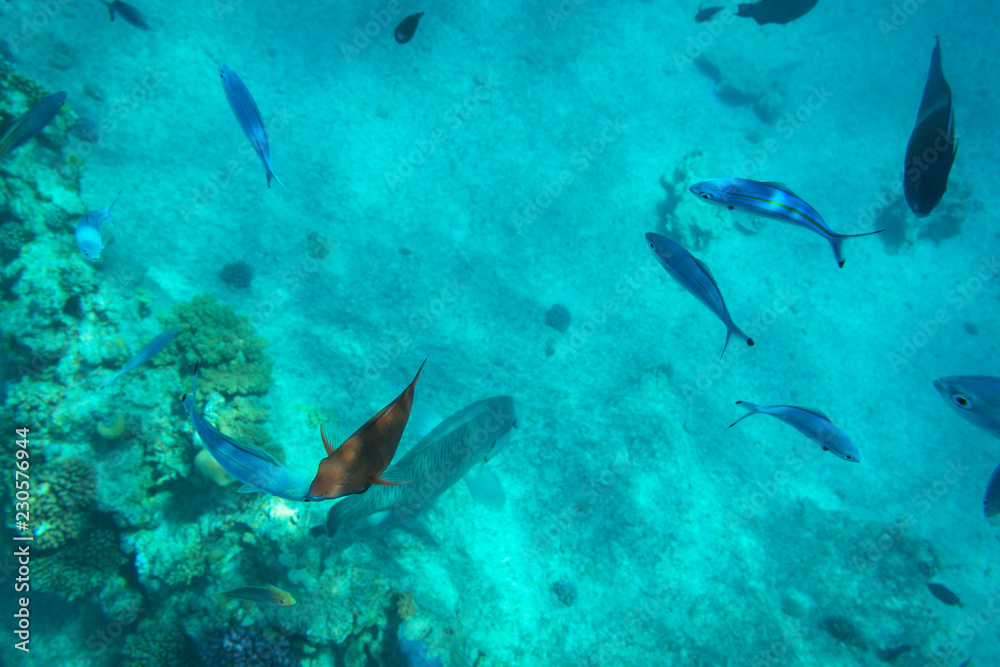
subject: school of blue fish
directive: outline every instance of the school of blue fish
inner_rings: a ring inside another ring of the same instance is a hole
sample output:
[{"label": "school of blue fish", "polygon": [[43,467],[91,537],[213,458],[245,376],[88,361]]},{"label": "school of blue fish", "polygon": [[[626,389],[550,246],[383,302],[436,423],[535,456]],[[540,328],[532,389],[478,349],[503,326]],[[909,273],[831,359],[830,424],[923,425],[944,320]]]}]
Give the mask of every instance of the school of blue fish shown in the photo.
[{"label": "school of blue fish", "polygon": [[[402,520],[417,512],[460,479],[465,479],[475,499],[490,507],[502,507],[505,493],[485,466],[503,448],[518,423],[516,402],[509,396],[494,396],[467,406],[446,419],[420,418],[420,442],[398,461],[394,458],[399,435],[366,441],[363,436],[373,428],[402,433],[410,416],[410,403],[400,406],[397,402],[408,397],[406,391],[360,430],[360,448],[378,448],[392,459],[360,473],[361,478],[334,480],[351,491],[331,508],[326,525],[313,529],[316,535],[353,539],[391,515]],[[944,75],[940,40],[935,40],[925,87],[909,142],[900,154],[906,203],[916,217],[930,216],[946,194],[949,174],[958,152],[952,94]],[[844,242],[877,234],[880,230],[839,233],[807,200],[821,199],[820,193],[797,194],[789,184],[722,177],[709,177],[689,185],[689,192],[703,203],[723,209],[742,225],[755,229],[755,218],[775,220],[820,236],[831,246],[838,267],[845,267]],[[315,477],[289,468],[258,448],[241,443],[212,426],[197,408],[196,367],[192,373],[191,392],[181,400],[203,445],[226,471],[242,483],[241,493],[261,492],[291,501],[318,502],[338,495],[315,493]],[[724,273],[721,286],[708,266],[673,239],[650,231],[644,236],[655,259],[680,286],[705,306],[726,327],[723,355],[733,335],[748,346],[769,345],[766,337],[755,341],[736,324],[722,293],[732,277]],[[1000,377],[952,376],[928,382],[963,420],[1000,439]],[[748,412],[732,422],[731,427],[755,414],[769,415],[787,424],[826,451],[846,461],[860,464],[863,455],[850,437],[819,409],[784,405],[763,406],[741,400],[737,403]],[[270,140],[261,111],[242,78],[229,65],[218,64],[224,96],[262,165],[268,189],[273,181],[285,188],[272,167]],[[0,132],[0,158],[26,144],[54,118],[68,96],[64,91],[42,98]],[[77,248],[87,262],[99,262],[116,232],[111,214],[117,195],[106,207],[88,212],[74,229]],[[752,18],[760,24],[786,24],[808,13],[818,1],[792,2],[765,1],[740,5],[738,16]],[[102,390],[146,362],[172,343],[178,330],[170,328],[146,344],[123,368],[101,384]],[[980,471],[986,490],[982,508],[987,519],[1000,515],[1000,465],[991,473]],[[112,21],[117,16],[138,29],[151,29],[148,21],[138,9],[118,0],[106,3]],[[277,597],[273,589],[241,589],[229,593],[230,598],[267,600],[280,607],[295,603],[287,593]],[[424,15],[421,11],[402,20],[393,34],[399,45],[411,42]],[[709,21],[722,7],[699,8],[695,21]],[[330,459],[339,452],[323,430]],[[415,378],[407,390],[412,403]],[[675,298],[669,291],[662,298]]]}]

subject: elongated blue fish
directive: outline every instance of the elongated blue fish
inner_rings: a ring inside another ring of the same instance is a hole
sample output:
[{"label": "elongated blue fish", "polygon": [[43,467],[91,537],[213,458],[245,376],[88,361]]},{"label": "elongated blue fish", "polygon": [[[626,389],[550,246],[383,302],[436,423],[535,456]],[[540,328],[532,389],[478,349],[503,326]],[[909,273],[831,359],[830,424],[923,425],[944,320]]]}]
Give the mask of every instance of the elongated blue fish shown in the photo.
[{"label": "elongated blue fish", "polygon": [[379,523],[391,514],[401,518],[407,518],[421,511],[437,497],[464,476],[474,498],[488,505],[503,505],[503,493],[495,479],[483,469],[472,470],[494,457],[506,444],[512,430],[518,423],[518,410],[511,396],[497,396],[471,404],[444,420],[423,437],[395,466],[399,475],[414,482],[404,486],[373,486],[365,494],[348,496],[334,504],[328,514],[326,528],[328,534],[335,537],[341,529],[346,533]]},{"label": "elongated blue fish", "polygon": [[715,280],[707,266],[678,244],[666,237],[655,233],[646,233],[646,239],[651,250],[658,261],[683,287],[716,314],[727,327],[727,333],[723,354],[733,333],[745,340],[748,346],[754,345],[754,341],[734,324]]},{"label": "elongated blue fish", "polygon": [[730,428],[749,416],[759,413],[770,415],[788,424],[819,445],[825,451],[829,451],[846,460],[854,462],[861,462],[861,453],[847,435],[819,410],[793,406],[759,406],[749,402],[737,401],[737,405],[741,405],[750,412],[730,424]]},{"label": "elongated blue fish", "polygon": [[309,495],[310,477],[301,474],[275,460],[270,454],[258,448],[240,443],[219,431],[205,420],[196,407],[196,367],[192,379],[191,395],[182,397],[182,404],[192,418],[195,430],[210,453],[227,472],[244,484],[239,493],[252,493],[260,491],[289,500],[303,501],[318,500]]},{"label": "elongated blue fish", "polygon": [[[993,436],[1000,439],[1000,377],[984,376],[950,376],[937,379],[932,383],[941,396],[962,418]],[[988,482],[984,500],[984,512],[987,519],[1000,513],[1000,465],[992,473]]]},{"label": "elongated blue fish", "polygon": [[229,67],[225,64],[220,64],[220,74],[227,99],[242,128],[266,170],[268,187],[270,188],[272,177],[284,190],[285,187],[273,172],[271,165],[268,136],[263,119],[257,106],[249,91],[238,75]]},{"label": "elongated blue fish", "polygon": [[25,143],[44,128],[56,115],[66,99],[66,92],[57,92],[39,100],[24,114],[11,122],[0,135],[0,156],[8,153]]},{"label": "elongated blue fish", "polygon": [[104,249],[111,238],[114,228],[114,223],[109,212],[122,192],[120,191],[113,202],[104,209],[89,212],[79,220],[75,232],[75,238],[78,248],[88,262],[95,262],[99,260]]},{"label": "elongated blue fish", "polygon": [[103,389],[115,381],[121,376],[139,366],[155,356],[171,342],[179,330],[173,327],[164,331],[147,344],[135,357],[123,366],[123,368],[102,384],[100,388]]},{"label": "elongated blue fish", "polygon": [[690,187],[690,191],[703,201],[735,211],[739,211],[804,227],[826,238],[831,243],[839,268],[844,266],[841,245],[845,239],[879,233],[884,230],[859,234],[847,235],[835,233],[815,210],[783,184],[774,182],[759,182],[746,179],[725,178],[702,181]]}]

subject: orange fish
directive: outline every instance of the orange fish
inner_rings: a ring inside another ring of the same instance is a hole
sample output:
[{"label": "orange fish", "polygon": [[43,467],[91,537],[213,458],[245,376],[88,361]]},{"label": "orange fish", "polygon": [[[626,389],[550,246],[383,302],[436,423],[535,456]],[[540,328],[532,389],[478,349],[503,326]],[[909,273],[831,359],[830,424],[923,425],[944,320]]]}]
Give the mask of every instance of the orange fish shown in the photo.
[{"label": "orange fish", "polygon": [[391,474],[383,476],[395,454],[412,408],[415,387],[426,358],[410,385],[393,401],[375,415],[335,450],[332,446],[332,437],[325,425],[321,425],[321,436],[328,455],[320,462],[318,471],[310,487],[310,500],[327,500],[365,492],[372,484],[383,485],[395,485],[408,484],[413,480],[402,482],[387,479]]}]

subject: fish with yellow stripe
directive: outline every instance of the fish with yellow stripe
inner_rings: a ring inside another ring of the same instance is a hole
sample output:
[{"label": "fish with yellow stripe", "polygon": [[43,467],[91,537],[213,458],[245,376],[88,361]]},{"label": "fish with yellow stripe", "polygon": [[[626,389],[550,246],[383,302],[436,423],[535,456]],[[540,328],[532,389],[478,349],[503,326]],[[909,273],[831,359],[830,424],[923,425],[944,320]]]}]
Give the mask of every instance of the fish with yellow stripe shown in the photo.
[{"label": "fish with yellow stripe", "polygon": [[773,182],[760,182],[747,179],[724,178],[701,181],[690,187],[690,191],[703,201],[726,208],[734,213],[739,212],[801,226],[826,238],[832,246],[839,267],[844,267],[841,245],[845,239],[879,233],[883,230],[858,234],[838,234],[831,229],[816,210],[794,193],[784,184]]}]

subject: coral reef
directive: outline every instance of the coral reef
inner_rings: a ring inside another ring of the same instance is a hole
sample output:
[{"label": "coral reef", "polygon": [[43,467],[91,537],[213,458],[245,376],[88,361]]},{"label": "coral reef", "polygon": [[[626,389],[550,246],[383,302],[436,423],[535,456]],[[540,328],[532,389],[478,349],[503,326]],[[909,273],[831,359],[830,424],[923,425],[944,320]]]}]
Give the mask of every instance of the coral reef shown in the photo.
[{"label": "coral reef", "polygon": [[245,289],[249,288],[255,275],[255,269],[249,264],[242,261],[226,264],[220,271],[219,276],[221,280],[231,288],[240,289]]},{"label": "coral reef", "polygon": [[181,667],[192,664],[193,656],[189,648],[189,641],[177,625],[158,621],[147,620],[141,623],[137,632],[126,637],[123,653],[124,659],[124,667]]},{"label": "coral reef", "polygon": [[214,667],[294,667],[300,664],[299,660],[293,656],[288,639],[275,633],[251,627],[221,627],[208,637],[198,649],[204,665]]},{"label": "coral reef", "polygon": [[74,542],[58,550],[51,555],[38,558],[36,567],[32,571],[34,582],[40,590],[52,592],[62,595],[71,601],[103,586],[108,580],[116,575],[120,566],[125,562],[125,557],[118,547],[118,540],[113,532],[106,530],[97,530],[88,534],[82,535]]},{"label": "coral reef", "polygon": [[567,606],[573,606],[576,602],[578,593],[575,584],[569,581],[560,579],[554,582],[551,587],[552,590],[561,603]]},{"label": "coral reef", "polygon": [[306,246],[309,256],[317,260],[322,260],[328,257],[335,245],[328,237],[321,235],[315,231],[311,231],[308,235],[306,242]]},{"label": "coral reef", "polygon": [[93,509],[96,486],[96,477],[94,467],[81,459],[67,459],[54,463],[44,464],[36,486],[37,494],[33,509],[34,519],[35,546],[40,549],[55,549],[78,537],[88,524],[88,512]]}]

